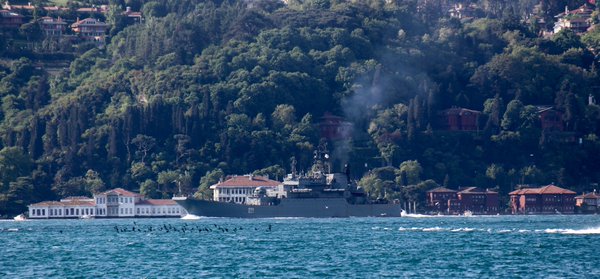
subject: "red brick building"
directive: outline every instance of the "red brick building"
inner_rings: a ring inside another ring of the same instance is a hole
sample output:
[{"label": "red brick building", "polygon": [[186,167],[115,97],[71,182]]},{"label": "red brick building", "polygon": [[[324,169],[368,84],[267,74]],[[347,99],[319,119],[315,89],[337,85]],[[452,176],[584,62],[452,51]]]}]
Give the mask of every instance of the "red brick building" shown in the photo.
[{"label": "red brick building", "polygon": [[489,190],[476,187],[467,187],[462,189],[457,193],[457,197],[460,202],[460,208],[461,212],[470,211],[473,213],[480,214],[497,214],[499,211],[499,202],[498,193],[494,191]]},{"label": "red brick building", "polygon": [[438,187],[427,192],[427,205],[432,211],[443,212],[448,212],[448,208],[452,208],[455,206],[450,205],[451,201],[457,201],[457,191],[443,187]]},{"label": "red brick building", "polygon": [[340,140],[347,139],[351,138],[352,134],[353,126],[351,122],[345,121],[343,117],[337,116],[330,113],[326,113],[320,118],[321,120],[318,124],[318,128],[320,132],[320,136],[329,140]]},{"label": "red brick building", "polygon": [[548,185],[540,188],[527,188],[514,191],[509,193],[512,212],[514,214],[544,214],[567,213],[574,213],[576,193],[572,191],[558,187],[554,185]]},{"label": "red brick building", "polygon": [[438,113],[438,121],[441,129],[451,131],[477,131],[479,128],[479,117],[482,113],[479,111],[462,108],[454,107],[449,109],[444,110]]},{"label": "red brick building", "polygon": [[458,191],[441,187],[439,187],[427,192],[427,205],[432,211],[443,212],[453,214],[458,214],[467,211],[477,214],[495,214],[499,212],[499,202],[498,193],[493,191],[476,187],[470,187],[462,188]]},{"label": "red brick building", "polygon": [[562,119],[563,113],[559,111],[555,110],[551,107],[538,107],[538,112],[540,119],[540,125],[542,130],[549,132],[564,132],[564,123]]}]

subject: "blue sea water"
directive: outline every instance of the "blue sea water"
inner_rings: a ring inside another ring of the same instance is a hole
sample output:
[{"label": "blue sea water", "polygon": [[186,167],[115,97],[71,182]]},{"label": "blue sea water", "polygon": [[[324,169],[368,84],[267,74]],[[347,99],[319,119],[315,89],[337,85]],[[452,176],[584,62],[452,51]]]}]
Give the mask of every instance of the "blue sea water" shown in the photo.
[{"label": "blue sea water", "polygon": [[416,215],[406,218],[288,219],[257,219],[202,218],[197,220],[163,219],[38,220],[20,222],[0,221],[0,278],[233,278],[262,277],[291,278],[378,278],[387,277],[398,278],[413,277],[460,278],[465,277],[548,278],[600,277],[600,253],[600,216],[521,216],[427,217]]}]

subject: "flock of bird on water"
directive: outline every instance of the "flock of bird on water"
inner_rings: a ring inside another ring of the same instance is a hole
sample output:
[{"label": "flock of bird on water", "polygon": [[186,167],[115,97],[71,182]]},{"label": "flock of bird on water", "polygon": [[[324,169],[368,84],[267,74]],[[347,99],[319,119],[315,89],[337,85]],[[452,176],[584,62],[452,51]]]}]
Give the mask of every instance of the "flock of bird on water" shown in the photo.
[{"label": "flock of bird on water", "polygon": [[[133,226],[121,226],[115,225],[114,228],[117,233],[138,232],[142,232],[146,233],[151,232],[162,232],[167,233],[171,232],[190,233],[196,232],[200,233],[205,232],[212,232],[233,233],[244,230],[244,228],[240,226],[238,227],[229,228],[214,224],[202,227],[197,225],[191,226],[187,224],[184,224],[180,227],[174,226],[171,224],[165,224],[154,227],[155,226],[149,225],[143,226],[139,225],[135,222],[133,222]],[[273,225],[269,224],[266,230],[268,232],[272,232],[272,226]],[[255,226],[254,229],[256,231],[261,230]]]}]

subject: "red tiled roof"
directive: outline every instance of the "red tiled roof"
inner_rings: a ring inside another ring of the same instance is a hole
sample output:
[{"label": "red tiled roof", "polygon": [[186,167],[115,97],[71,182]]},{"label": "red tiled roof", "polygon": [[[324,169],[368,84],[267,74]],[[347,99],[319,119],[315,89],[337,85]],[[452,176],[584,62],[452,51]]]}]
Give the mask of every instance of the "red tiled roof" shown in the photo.
[{"label": "red tiled roof", "polygon": [[85,18],[87,19],[80,20],[76,22],[71,25],[72,27],[85,26],[108,26],[107,24],[103,22],[93,18]]},{"label": "red tiled roof", "polygon": [[262,186],[272,187],[279,186],[280,182],[273,180],[260,176],[242,175],[244,176],[235,176],[211,186],[211,189],[213,186],[218,188],[225,187],[250,187],[254,188]]},{"label": "red tiled roof", "polygon": [[535,194],[576,194],[576,192],[556,186],[551,184],[543,187],[537,188],[529,188],[517,190],[510,192],[509,195],[514,195]]},{"label": "red tiled roof", "polygon": [[23,16],[19,14],[6,10],[0,10],[0,16],[2,17],[9,18],[7,17],[18,18],[23,18]]},{"label": "red tiled roof", "polygon": [[453,115],[463,115],[468,113],[471,114],[481,114],[481,112],[479,111],[463,108],[453,107],[455,108],[451,108],[441,111],[440,114]]},{"label": "red tiled roof", "polygon": [[548,185],[541,188],[540,189],[540,194],[576,194],[576,192],[566,189],[553,185]]},{"label": "red tiled roof", "polygon": [[115,194],[128,197],[136,197],[141,195],[121,188],[114,188],[116,189],[109,190],[101,194],[106,195],[111,194]]},{"label": "red tiled roof", "polygon": [[426,192],[428,192],[435,193],[433,192],[438,193],[442,193],[444,192],[449,193],[453,193],[457,192],[457,191],[443,187],[439,187],[434,189],[433,189],[429,191]]},{"label": "red tiled roof", "polygon": [[166,199],[150,199],[146,200],[143,200],[135,204],[138,205],[153,205],[157,206],[172,205],[177,205],[177,204],[174,200]]},{"label": "red tiled roof", "polygon": [[575,197],[575,198],[580,199],[596,199],[600,198],[600,196],[595,193],[592,192],[592,193],[583,194]]},{"label": "red tiled roof", "polygon": [[10,10],[14,10],[12,9],[19,10],[32,10],[36,8],[32,5],[4,5],[4,7]]},{"label": "red tiled roof", "polygon": [[47,16],[39,19],[39,21],[43,24],[49,25],[54,24],[66,25],[67,24],[63,19],[59,17],[58,19]]},{"label": "red tiled roof", "polygon": [[42,8],[45,10],[48,11],[69,11],[69,8],[56,6],[46,6]]},{"label": "red tiled roof", "polygon": [[459,193],[464,194],[491,194],[496,193],[498,192],[487,190],[489,189],[484,189],[477,187],[467,187],[460,190]]}]

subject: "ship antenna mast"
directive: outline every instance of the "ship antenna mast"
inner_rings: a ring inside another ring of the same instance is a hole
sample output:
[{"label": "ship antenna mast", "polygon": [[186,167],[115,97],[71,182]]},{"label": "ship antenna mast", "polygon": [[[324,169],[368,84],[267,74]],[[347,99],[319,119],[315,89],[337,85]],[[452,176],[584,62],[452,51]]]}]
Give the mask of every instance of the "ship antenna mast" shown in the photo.
[{"label": "ship antenna mast", "polygon": [[319,150],[321,154],[323,157],[323,171],[327,170],[327,173],[331,173],[331,165],[329,161],[329,156],[327,146],[327,142],[323,141],[324,142],[321,142],[319,146]]}]

